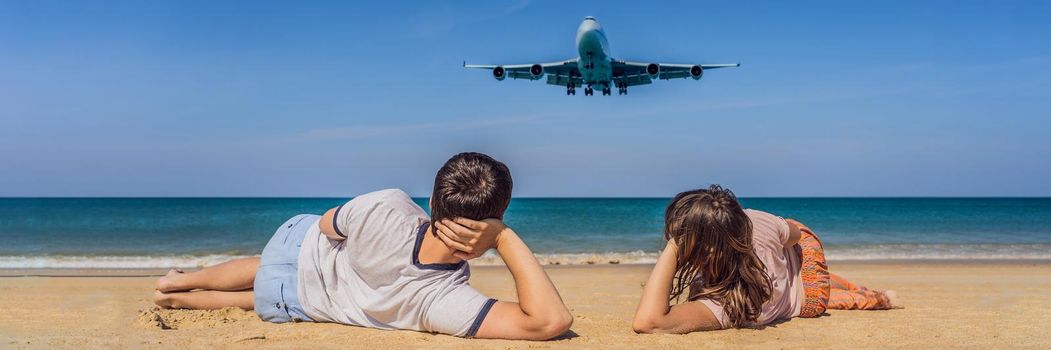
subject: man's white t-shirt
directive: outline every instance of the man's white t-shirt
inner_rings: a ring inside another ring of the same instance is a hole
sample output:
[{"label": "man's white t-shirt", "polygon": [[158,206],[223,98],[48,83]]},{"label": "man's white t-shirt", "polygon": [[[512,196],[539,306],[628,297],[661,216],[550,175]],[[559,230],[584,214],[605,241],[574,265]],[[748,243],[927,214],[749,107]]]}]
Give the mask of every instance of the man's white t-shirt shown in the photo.
[{"label": "man's white t-shirt", "polygon": [[389,189],[361,195],[339,207],[334,218],[334,226],[340,235],[346,236],[346,240],[332,240],[322,234],[316,224],[303,240],[299,258],[298,277],[298,295],[305,314],[317,322],[333,322],[382,329],[405,329],[473,337],[495,300],[485,296],[469,285],[470,269],[466,262],[454,264],[421,264],[418,260],[418,252],[429,221],[429,215],[401,190]]}]

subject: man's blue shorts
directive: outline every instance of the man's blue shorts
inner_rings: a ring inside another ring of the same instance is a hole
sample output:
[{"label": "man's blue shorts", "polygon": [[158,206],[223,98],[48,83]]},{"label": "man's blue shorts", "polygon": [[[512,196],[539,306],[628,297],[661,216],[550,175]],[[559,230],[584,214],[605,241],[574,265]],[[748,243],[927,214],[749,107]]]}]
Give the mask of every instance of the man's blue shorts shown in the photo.
[{"label": "man's blue shorts", "polygon": [[275,233],[263,250],[260,261],[260,266],[256,274],[254,285],[254,301],[255,311],[262,320],[277,323],[282,323],[292,321],[312,321],[309,317],[305,315],[299,301],[297,289],[298,283],[298,260],[301,246],[305,236],[310,227],[319,221],[320,216],[302,214],[294,217],[285,222]]}]

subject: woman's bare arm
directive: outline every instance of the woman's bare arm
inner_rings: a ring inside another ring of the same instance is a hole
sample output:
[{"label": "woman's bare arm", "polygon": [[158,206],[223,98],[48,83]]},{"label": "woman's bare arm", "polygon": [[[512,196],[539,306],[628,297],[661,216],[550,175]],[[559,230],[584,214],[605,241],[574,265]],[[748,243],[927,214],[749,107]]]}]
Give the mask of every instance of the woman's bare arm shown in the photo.
[{"label": "woman's bare arm", "polygon": [[697,331],[722,329],[721,325],[706,305],[696,302],[691,302],[670,306],[669,300],[676,267],[676,261],[677,247],[670,241],[659,258],[644,288],[641,300],[632,323],[633,330],[638,333],[687,333]]},{"label": "woman's bare arm", "polygon": [[801,230],[802,224],[795,220],[791,219],[784,219],[788,225],[789,229],[789,237],[784,246],[786,248],[790,248],[795,245],[800,241],[801,237]]}]

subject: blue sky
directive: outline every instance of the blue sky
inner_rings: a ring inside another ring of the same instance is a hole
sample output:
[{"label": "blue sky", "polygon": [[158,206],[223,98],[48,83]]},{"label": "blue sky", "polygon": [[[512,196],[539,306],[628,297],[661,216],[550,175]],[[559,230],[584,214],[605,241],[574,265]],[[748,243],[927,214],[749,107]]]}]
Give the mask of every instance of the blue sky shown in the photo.
[{"label": "blue sky", "polygon": [[[123,2],[0,1],[0,196],[346,196],[381,188],[402,187],[414,195],[428,196],[434,171],[455,152],[481,150],[511,166],[518,196],[665,196],[710,183],[721,183],[746,196],[1051,196],[1051,30],[1049,2],[991,1],[782,2],[684,2],[647,5],[636,1],[515,1],[483,2],[217,2],[213,1]],[[595,15],[605,28],[615,57],[639,61],[718,63],[742,61],[742,68],[708,71],[702,80],[669,81],[633,88],[629,96],[565,96],[564,90],[541,82],[495,81],[486,71],[461,69],[461,62],[509,64],[541,62],[575,57],[574,32],[582,17]]]}]

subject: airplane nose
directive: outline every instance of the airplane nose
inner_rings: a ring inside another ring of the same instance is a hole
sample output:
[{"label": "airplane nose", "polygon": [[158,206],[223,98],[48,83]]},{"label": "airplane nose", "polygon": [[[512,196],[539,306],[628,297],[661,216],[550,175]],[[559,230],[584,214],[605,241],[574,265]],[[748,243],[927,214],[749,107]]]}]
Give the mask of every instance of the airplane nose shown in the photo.
[{"label": "airplane nose", "polygon": [[580,25],[577,32],[577,44],[579,47],[582,42],[593,42],[601,40],[599,32],[601,31],[601,27],[596,20],[589,16],[587,20],[586,18]]},{"label": "airplane nose", "polygon": [[593,31],[597,29],[598,25],[597,21],[592,18],[589,17],[584,20],[580,25],[578,29],[578,31],[584,32],[589,31]]}]

